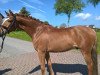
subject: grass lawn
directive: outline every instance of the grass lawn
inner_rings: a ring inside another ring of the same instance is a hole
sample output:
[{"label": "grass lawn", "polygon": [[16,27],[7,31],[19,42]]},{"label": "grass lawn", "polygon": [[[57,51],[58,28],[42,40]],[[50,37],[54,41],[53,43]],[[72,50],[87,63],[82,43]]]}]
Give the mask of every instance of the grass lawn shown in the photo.
[{"label": "grass lawn", "polygon": [[[8,36],[20,39],[28,41],[31,41],[31,39],[25,32],[21,31],[16,31],[14,32],[10,32],[12,33],[8,34]],[[98,45],[97,50],[100,55],[100,32],[97,32],[98,41]]]},{"label": "grass lawn", "polygon": [[100,32],[97,32],[98,41],[97,50],[100,55]]},{"label": "grass lawn", "polygon": [[28,41],[31,41],[31,37],[30,39],[29,35],[26,34],[28,33],[21,31],[16,31],[9,33],[7,36],[20,39]]}]

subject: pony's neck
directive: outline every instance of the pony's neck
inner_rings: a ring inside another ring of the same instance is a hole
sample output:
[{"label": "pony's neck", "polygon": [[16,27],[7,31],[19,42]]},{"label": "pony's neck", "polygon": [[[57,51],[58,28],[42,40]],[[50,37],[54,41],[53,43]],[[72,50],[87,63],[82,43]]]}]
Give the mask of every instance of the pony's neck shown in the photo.
[{"label": "pony's neck", "polygon": [[31,37],[35,34],[38,27],[42,26],[43,25],[39,23],[41,22],[37,22],[37,20],[31,19],[27,19],[18,17],[18,20],[17,20],[19,24],[19,28],[23,30]]}]

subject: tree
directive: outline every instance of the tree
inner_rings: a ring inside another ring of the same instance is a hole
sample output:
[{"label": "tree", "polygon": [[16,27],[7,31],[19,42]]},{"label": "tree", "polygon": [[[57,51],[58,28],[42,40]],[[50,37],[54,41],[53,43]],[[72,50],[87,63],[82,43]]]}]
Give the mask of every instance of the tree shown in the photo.
[{"label": "tree", "polygon": [[55,26],[55,28],[58,28],[58,26]]},{"label": "tree", "polygon": [[94,7],[100,3],[100,0],[86,0],[94,6]]},{"label": "tree", "polygon": [[[62,14],[67,14],[68,20],[68,24],[69,26],[70,17],[73,12],[78,13],[76,12],[81,12],[84,7],[85,7],[85,3],[83,2],[81,1],[83,0],[56,0],[56,4],[55,2],[54,7],[56,11],[56,15],[60,14],[64,13]],[[91,3],[94,7],[100,3],[100,0],[87,0],[88,3]]]},{"label": "tree", "polygon": [[24,14],[26,16],[30,16],[30,12],[25,9],[27,8],[23,7],[22,8],[19,13],[22,14]]},{"label": "tree", "polygon": [[56,2],[54,6],[54,7],[56,11],[56,15],[63,13],[63,14],[67,14],[68,20],[68,24],[69,26],[70,17],[73,12],[78,13],[76,12],[81,12],[83,8],[85,5],[81,0],[56,0]]},{"label": "tree", "polygon": [[66,28],[67,27],[65,23],[62,23],[60,26],[60,28]]},{"label": "tree", "polygon": [[49,25],[49,22],[48,21],[44,21],[44,24]]}]

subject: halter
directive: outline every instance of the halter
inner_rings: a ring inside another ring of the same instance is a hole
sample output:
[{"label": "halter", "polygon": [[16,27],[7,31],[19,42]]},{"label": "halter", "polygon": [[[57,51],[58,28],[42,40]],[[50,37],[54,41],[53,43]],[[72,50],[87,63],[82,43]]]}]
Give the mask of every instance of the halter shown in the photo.
[{"label": "halter", "polygon": [[[4,41],[7,33],[10,33],[10,31],[14,24],[15,29],[16,27],[16,22],[15,24],[16,20],[16,16],[14,15],[13,21],[9,26],[8,28],[4,26],[1,26],[2,33],[1,38],[2,36],[2,41],[0,53],[2,52]],[[5,33],[3,29],[3,27],[6,31]]]}]

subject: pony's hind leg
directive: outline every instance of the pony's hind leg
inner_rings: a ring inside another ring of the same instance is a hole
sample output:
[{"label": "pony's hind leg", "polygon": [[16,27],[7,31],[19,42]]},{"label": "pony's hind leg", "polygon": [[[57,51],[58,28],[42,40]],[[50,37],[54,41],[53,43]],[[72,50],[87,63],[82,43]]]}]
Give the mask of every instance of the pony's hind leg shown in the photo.
[{"label": "pony's hind leg", "polygon": [[94,62],[93,73],[94,75],[98,75],[98,65],[97,54],[96,50],[97,48],[95,44],[92,49],[92,53],[91,51],[92,56],[93,64]]},{"label": "pony's hind leg", "polygon": [[91,50],[86,50],[82,49],[81,51],[84,57],[87,64],[88,70],[88,75],[95,75],[97,74],[93,74],[93,66],[94,66],[91,53]]},{"label": "pony's hind leg", "polygon": [[48,66],[50,73],[50,75],[54,75],[54,73],[52,67],[52,62],[51,61],[49,52],[47,52],[46,55],[46,59]]}]

